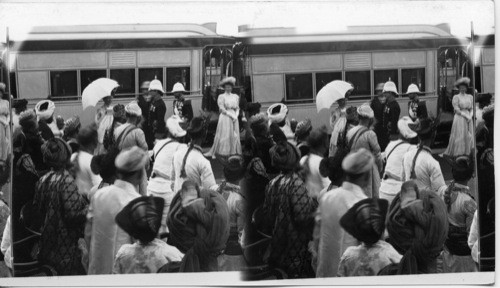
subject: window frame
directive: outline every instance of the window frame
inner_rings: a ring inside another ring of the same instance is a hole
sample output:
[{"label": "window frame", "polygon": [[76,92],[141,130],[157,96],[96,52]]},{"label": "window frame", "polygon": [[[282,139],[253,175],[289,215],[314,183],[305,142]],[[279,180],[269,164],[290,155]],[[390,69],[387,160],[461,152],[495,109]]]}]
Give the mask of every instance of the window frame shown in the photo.
[{"label": "window frame", "polygon": [[[316,99],[317,93],[319,92],[318,89],[316,81],[317,79],[317,74],[322,74],[335,73],[339,73],[340,75],[340,79],[335,79],[331,81],[337,80],[341,80],[344,81],[344,75],[342,70],[333,70],[331,71],[325,71],[313,72],[313,76],[314,92],[314,98],[312,99]],[[321,90],[320,88],[319,90]]]},{"label": "window frame", "polygon": [[370,91],[370,95],[363,94],[361,95],[352,95],[352,93],[349,97],[349,100],[365,100],[372,99],[372,98],[374,91],[372,90],[374,79],[374,70],[372,67],[371,69],[365,70],[360,69],[346,70],[343,71],[343,81],[348,82],[346,75],[346,73],[359,72],[369,72]]},{"label": "window frame", "polygon": [[134,88],[134,92],[130,93],[119,93],[121,94],[116,93],[114,96],[114,98],[123,98],[134,97],[137,95],[138,91],[137,83],[138,81],[138,67],[132,67],[134,68],[128,67],[130,68],[124,67],[121,67],[117,68],[108,68],[109,71],[108,78],[111,79],[111,71],[114,70],[133,70],[134,81],[133,82]]},{"label": "window frame", "polygon": [[[79,69],[73,70],[75,69],[51,69],[49,70],[45,70],[50,74],[48,75],[49,87],[48,85],[49,90],[49,94],[48,96],[53,100],[61,101],[68,100],[80,99],[81,97],[81,92],[79,91],[80,83],[80,71]],[[52,84],[52,73],[55,72],[75,72],[76,78],[76,94],[74,95],[69,95],[59,96],[53,95]]]},{"label": "window frame", "polygon": [[[307,72],[303,73],[297,72],[299,73],[283,73],[283,76],[284,98],[285,103],[299,104],[306,103],[312,103],[314,102],[316,98],[315,87],[315,72]],[[292,99],[288,99],[287,94],[288,87],[287,86],[287,75],[310,75],[311,77],[311,96],[313,97],[306,99],[298,99],[296,100]]]},{"label": "window frame", "polygon": [[79,87],[78,93],[79,93],[78,97],[81,98],[82,95],[84,90],[87,87],[82,87],[82,74],[81,76],[82,71],[103,71],[105,72],[105,76],[103,77],[109,78],[109,74],[108,69],[104,69],[95,68],[91,69],[79,69],[78,72],[78,76],[79,84],[78,89]]},{"label": "window frame", "polygon": [[403,70],[412,70],[423,69],[423,71],[424,89],[420,91],[420,95],[424,95],[427,93],[426,88],[427,83],[426,82],[427,71],[427,67],[400,67],[399,70],[401,80],[400,84],[401,86],[401,90],[402,90],[399,96],[400,97],[408,98],[408,94],[406,94],[406,91],[408,87],[403,87]]}]

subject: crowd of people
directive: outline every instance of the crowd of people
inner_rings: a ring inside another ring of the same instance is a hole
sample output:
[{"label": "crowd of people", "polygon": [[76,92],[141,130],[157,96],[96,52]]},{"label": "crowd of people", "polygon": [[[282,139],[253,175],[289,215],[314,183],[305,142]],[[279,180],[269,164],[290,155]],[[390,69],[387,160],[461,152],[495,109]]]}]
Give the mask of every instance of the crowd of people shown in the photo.
[{"label": "crowd of people", "polygon": [[[474,174],[474,158],[478,161],[481,198],[487,210],[494,212],[493,143],[493,105],[483,102],[476,135],[477,149],[473,149],[472,120],[472,96],[467,94],[469,80],[461,79],[455,83],[460,92],[452,98],[456,113],[445,158],[452,167],[453,180],[446,184],[440,165],[430,150],[436,131],[436,122],[428,116],[425,102],[418,99],[419,89],[413,84],[409,86],[408,116],[401,117],[396,85],[390,81],[377,86],[378,96],[357,108],[349,105],[350,90],[331,109],[331,136],[326,126],[313,127],[309,118],[298,122],[288,117],[288,107],[281,103],[272,104],[263,114],[259,103],[248,103],[242,110],[238,95],[232,93],[236,80],[230,76],[220,82],[225,92],[218,97],[219,116],[213,146],[204,151],[210,119],[202,115],[194,117],[190,104],[184,101],[182,83],[174,84],[173,116],[166,118],[163,84],[157,79],[142,84],[140,97],[126,105],[112,104],[113,94],[104,98],[92,124],[82,127],[78,115],[63,121],[54,116],[55,104],[49,100],[40,101],[34,109],[28,109],[26,99],[13,100],[13,166],[12,216],[3,218],[0,228],[3,232],[1,249],[8,267],[13,269],[16,263],[35,261],[51,267],[57,275],[77,275],[231,271],[260,272],[264,269],[278,269],[290,278],[334,277],[477,271],[478,224],[485,231],[494,232],[494,225],[477,222],[477,197],[467,185]],[[223,166],[223,179],[217,183],[212,165],[213,158]],[[1,100],[0,114],[7,116],[9,110],[8,101]]]}]

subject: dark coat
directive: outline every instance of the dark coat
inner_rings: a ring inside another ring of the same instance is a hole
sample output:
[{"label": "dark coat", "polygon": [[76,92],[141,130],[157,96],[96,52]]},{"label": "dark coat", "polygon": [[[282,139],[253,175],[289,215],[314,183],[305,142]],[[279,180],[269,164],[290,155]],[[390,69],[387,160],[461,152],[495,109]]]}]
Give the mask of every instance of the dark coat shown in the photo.
[{"label": "dark coat", "polygon": [[[414,118],[410,116],[412,119],[414,121],[418,119],[423,119],[428,117],[427,107],[426,106],[426,102],[424,101],[420,101],[419,100],[418,105],[416,108],[416,118]],[[409,101],[408,104],[408,110],[409,112],[411,108],[410,106],[413,101]]]}]

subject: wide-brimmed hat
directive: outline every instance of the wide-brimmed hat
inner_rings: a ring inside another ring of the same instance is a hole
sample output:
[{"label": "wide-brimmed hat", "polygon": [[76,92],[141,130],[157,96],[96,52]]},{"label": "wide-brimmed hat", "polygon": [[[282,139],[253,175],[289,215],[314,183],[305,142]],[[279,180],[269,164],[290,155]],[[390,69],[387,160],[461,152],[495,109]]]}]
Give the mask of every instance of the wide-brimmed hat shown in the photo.
[{"label": "wide-brimmed hat", "polygon": [[435,130],[435,124],[433,120],[429,118],[419,119],[418,123],[414,124],[409,124],[409,127],[419,135],[427,135]]},{"label": "wide-brimmed hat", "polygon": [[268,108],[267,113],[268,117],[272,124],[273,123],[279,123],[283,121],[286,117],[288,113],[288,107],[284,104],[280,103],[277,103],[273,104]]},{"label": "wide-brimmed hat", "polygon": [[420,93],[420,91],[417,85],[415,84],[410,84],[408,87],[406,94],[407,94],[418,93],[416,94]]},{"label": "wide-brimmed hat", "polygon": [[233,86],[234,87],[236,83],[236,79],[233,77],[227,77],[222,80],[220,80],[222,81],[218,84],[222,87],[227,84],[229,84]]},{"label": "wide-brimmed hat", "polygon": [[398,94],[397,88],[395,83],[391,81],[387,81],[384,85],[383,90],[383,92],[391,92],[395,94],[395,95],[399,95]]},{"label": "wide-brimmed hat", "polygon": [[182,83],[176,82],[178,83],[175,83],[171,92],[171,93],[182,92],[186,92],[186,91]]},{"label": "wide-brimmed hat", "polygon": [[148,91],[158,91],[162,93],[162,94],[165,93],[162,85],[161,81],[160,81],[156,79],[151,81],[149,86]]},{"label": "wide-brimmed hat", "polygon": [[357,108],[357,114],[360,116],[368,118],[374,118],[374,112],[372,108],[371,108],[369,104],[365,103],[366,104],[363,104]]},{"label": "wide-brimmed hat", "polygon": [[115,165],[117,170],[125,172],[133,172],[138,171],[144,169],[148,160],[149,160],[148,153],[142,149],[136,146],[134,146],[129,149],[121,151],[118,155],[115,160]]},{"label": "wide-brimmed hat", "polygon": [[115,220],[118,226],[134,238],[146,243],[154,240],[158,233],[161,223],[165,201],[162,197],[147,196],[143,196],[135,199],[130,202],[116,215]]},{"label": "wide-brimmed hat", "polygon": [[176,138],[184,137],[187,133],[184,129],[181,128],[180,124],[181,120],[178,116],[174,115],[170,117],[169,117],[166,122],[166,127],[171,135]]},{"label": "wide-brimmed hat", "polygon": [[459,79],[455,82],[455,87],[457,87],[457,88],[461,85],[466,85],[464,86],[469,87],[470,83],[470,78],[467,77],[463,77]]},{"label": "wide-brimmed hat", "polygon": [[411,118],[407,116],[404,116],[400,119],[399,119],[397,124],[400,135],[404,137],[405,139],[409,139],[413,138],[417,136],[417,133],[410,128],[410,125],[413,125],[414,123]]},{"label": "wide-brimmed hat", "polygon": [[368,198],[360,201],[355,204],[341,217],[340,224],[345,231],[360,241],[369,245],[374,244],[380,240],[385,230],[385,221],[389,204],[386,199],[372,198]]},{"label": "wide-brimmed hat", "polygon": [[53,101],[49,100],[43,100],[39,102],[38,102],[35,107],[35,112],[39,119],[44,120],[50,119],[53,115],[55,110],[55,105]]}]

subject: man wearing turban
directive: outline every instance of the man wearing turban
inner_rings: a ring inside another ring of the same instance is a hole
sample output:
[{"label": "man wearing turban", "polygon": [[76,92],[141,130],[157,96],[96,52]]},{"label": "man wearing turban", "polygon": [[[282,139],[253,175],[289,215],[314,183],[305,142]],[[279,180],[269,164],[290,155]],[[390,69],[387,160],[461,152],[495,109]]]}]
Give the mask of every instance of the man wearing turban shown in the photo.
[{"label": "man wearing turban", "polygon": [[296,145],[294,132],[293,132],[289,122],[287,118],[288,114],[288,108],[285,104],[277,103],[270,106],[267,111],[267,115],[271,124],[274,123],[278,124],[278,125],[285,135],[288,141],[293,144]]},{"label": "man wearing turban", "polygon": [[336,277],[341,257],[345,250],[351,246],[359,246],[359,241],[345,231],[340,225],[339,220],[355,203],[367,198],[365,193],[362,188],[370,181],[370,176],[374,161],[373,155],[367,149],[362,148],[355,152],[352,152],[346,156],[342,162],[342,168],[346,175],[346,179],[339,188],[330,191],[324,194],[320,200],[321,225],[320,230],[318,254],[318,264],[316,273],[316,277]]},{"label": "man wearing turban", "polygon": [[54,134],[52,129],[50,126],[54,121],[53,115],[55,110],[55,105],[53,101],[47,100],[42,100],[36,104],[35,108],[36,114],[38,119],[39,129],[44,140],[48,140],[54,137]]},{"label": "man wearing turban", "polygon": [[144,168],[149,158],[147,152],[138,147],[133,147],[119,153],[115,160],[115,164],[117,171],[117,179],[113,185],[102,188],[97,191],[92,198],[87,216],[86,238],[86,242],[89,246],[89,262],[88,275],[105,274],[111,274],[115,257],[120,247],[124,244],[132,244],[133,242],[130,236],[115,224],[115,216],[131,201],[140,196],[136,187],[140,184],[144,176]]}]

